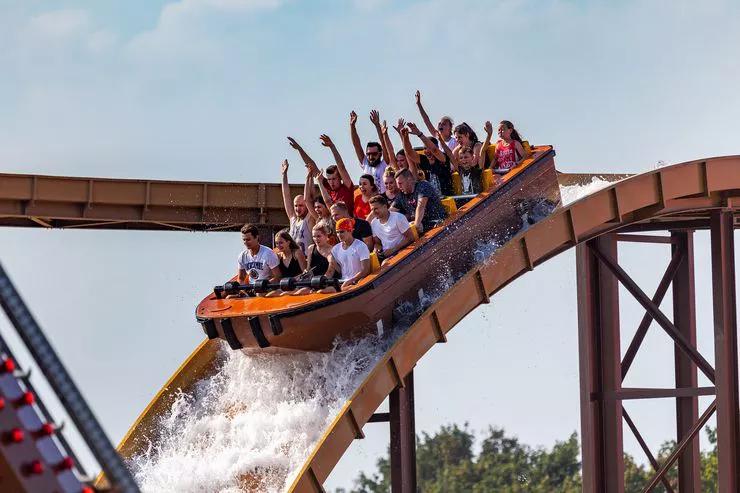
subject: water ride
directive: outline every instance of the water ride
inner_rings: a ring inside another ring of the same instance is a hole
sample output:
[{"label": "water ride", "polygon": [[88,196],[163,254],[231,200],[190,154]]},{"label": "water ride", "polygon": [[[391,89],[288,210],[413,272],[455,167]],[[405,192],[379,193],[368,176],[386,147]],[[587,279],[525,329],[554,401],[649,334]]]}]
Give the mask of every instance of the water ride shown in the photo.
[{"label": "water ride", "polygon": [[[222,286],[218,286],[196,307],[196,317],[209,339],[220,338],[226,340],[232,349],[273,347],[301,350],[323,351],[331,349],[335,338],[355,338],[390,327],[398,320],[398,308],[405,303],[418,304],[424,293],[436,289],[447,280],[469,270],[477,261],[475,252],[481,245],[504,241],[519,230],[537,208],[551,209],[561,201],[554,161],[555,152],[552,146],[534,146],[530,156],[506,174],[491,181],[488,189],[478,195],[444,199],[450,216],[440,225],[428,231],[381,266],[375,261],[372,273],[351,288],[330,294],[313,293],[304,295],[268,297],[259,295],[269,290],[278,288],[288,292],[302,285],[318,288],[333,284],[332,280],[318,276],[302,282],[287,278],[273,285],[264,280],[240,286],[235,278]],[[227,295],[246,291],[250,296],[231,297]]]}]

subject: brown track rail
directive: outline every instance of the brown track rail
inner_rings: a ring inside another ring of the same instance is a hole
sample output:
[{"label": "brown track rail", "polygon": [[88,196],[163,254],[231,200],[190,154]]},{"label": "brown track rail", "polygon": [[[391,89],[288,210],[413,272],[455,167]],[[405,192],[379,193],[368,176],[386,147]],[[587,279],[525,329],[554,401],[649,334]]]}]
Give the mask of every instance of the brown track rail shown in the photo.
[{"label": "brown track rail", "polygon": [[[0,174],[0,226],[60,228],[209,231],[237,231],[245,222],[280,227],[288,225],[279,184],[259,184],[111,179],[10,174]],[[303,186],[291,185],[292,196],[302,193]]]},{"label": "brown track rail", "polygon": [[708,212],[714,209],[737,209],[740,204],[740,155],[684,163],[638,175],[612,185],[566,207],[519,234],[499,249],[485,262],[469,272],[427,310],[381,359],[345,405],[317,445],[289,490],[299,492],[323,492],[323,483],[353,440],[361,435],[362,428],[385,399],[397,387],[403,385],[403,379],[434,344],[446,341],[446,333],[480,304],[488,303],[491,296],[515,279],[556,255],[578,244],[608,232],[656,229],[704,228],[708,226]]}]

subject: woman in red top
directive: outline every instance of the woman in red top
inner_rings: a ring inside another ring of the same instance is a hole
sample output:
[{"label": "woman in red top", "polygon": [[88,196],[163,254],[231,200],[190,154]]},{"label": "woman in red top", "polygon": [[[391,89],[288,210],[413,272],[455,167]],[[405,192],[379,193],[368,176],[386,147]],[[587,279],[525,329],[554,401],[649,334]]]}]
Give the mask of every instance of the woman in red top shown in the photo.
[{"label": "woman in red top", "polygon": [[[506,120],[500,122],[497,132],[499,137],[496,145],[494,161],[490,164],[495,174],[505,174],[520,163],[526,157],[521,138],[511,122]],[[481,153],[484,153],[489,146],[493,131],[491,121],[485,123],[485,128],[487,135],[484,144],[481,148]]]},{"label": "woman in red top", "polygon": [[369,174],[364,174],[360,177],[358,186],[360,193],[354,196],[354,217],[366,220],[371,211],[369,201],[371,197],[378,194],[379,190],[375,184],[374,177]]}]

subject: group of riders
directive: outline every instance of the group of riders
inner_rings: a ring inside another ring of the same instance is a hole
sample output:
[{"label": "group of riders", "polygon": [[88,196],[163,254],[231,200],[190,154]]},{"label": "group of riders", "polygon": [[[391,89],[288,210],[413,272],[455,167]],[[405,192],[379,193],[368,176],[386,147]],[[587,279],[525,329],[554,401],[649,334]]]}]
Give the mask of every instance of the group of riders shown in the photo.
[{"label": "group of riders", "polygon": [[[486,138],[482,143],[467,122],[455,126],[452,117],[442,116],[435,128],[421,102],[421,93],[416,91],[416,103],[429,135],[425,135],[418,126],[401,118],[393,128],[400,138],[403,147],[396,152],[386,123],[375,110],[370,112],[370,120],[376,129],[379,141],[368,142],[364,150],[357,129],[357,114],[352,110],[349,119],[351,139],[362,174],[359,178],[357,189],[332,139],[327,135],[320,135],[321,143],[332,152],[334,163],[322,170],[296,140],[288,136],[289,143],[300,155],[307,169],[304,194],[291,197],[287,174],[289,167],[288,159],[282,163],[282,196],[291,226],[276,233],[274,250],[260,243],[258,227],[245,224],[240,231],[245,248],[238,258],[238,280],[240,284],[266,279],[273,283],[281,279],[320,276],[339,279],[340,289],[347,289],[371,273],[370,252],[374,252],[381,264],[448,216],[441,197],[479,194],[483,189],[483,171],[490,168],[495,175],[504,175],[527,157],[523,141],[511,121],[503,120],[498,126],[494,153],[489,153],[494,127],[489,120],[484,125]],[[312,292],[334,292],[336,288],[331,286],[313,289],[306,287],[290,291],[273,290],[264,296],[300,295]],[[411,144],[411,134],[420,139],[424,149],[417,152]],[[453,172],[459,175],[457,190],[453,190]],[[316,183],[321,194],[315,195]]]}]

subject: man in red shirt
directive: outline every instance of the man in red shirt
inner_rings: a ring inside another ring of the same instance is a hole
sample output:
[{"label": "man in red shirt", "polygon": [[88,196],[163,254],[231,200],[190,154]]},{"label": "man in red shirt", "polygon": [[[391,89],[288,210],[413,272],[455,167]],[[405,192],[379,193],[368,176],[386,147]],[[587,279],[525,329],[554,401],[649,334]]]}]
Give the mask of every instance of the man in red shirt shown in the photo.
[{"label": "man in red shirt", "polygon": [[[330,137],[322,134],[320,138],[323,145],[331,150],[336,164],[326,167],[326,178],[318,178],[323,181],[323,184],[331,199],[331,203],[327,202],[326,206],[329,207],[334,203],[339,201],[349,204],[354,203],[354,185],[341,156]],[[288,137],[290,145],[299,152],[305,164],[312,172],[314,176],[320,176],[321,172],[315,162],[293,138]]]}]

